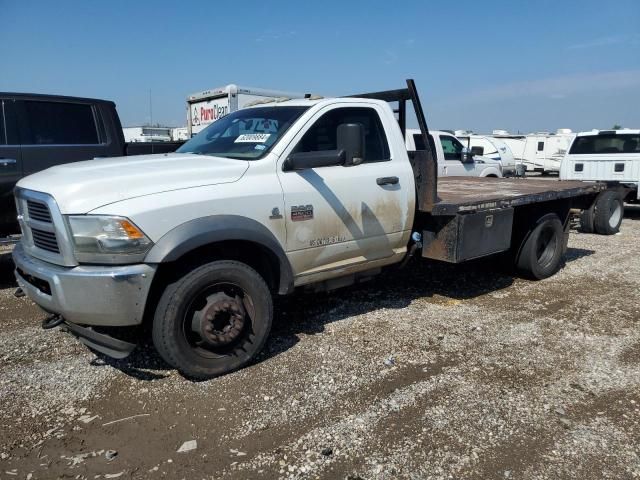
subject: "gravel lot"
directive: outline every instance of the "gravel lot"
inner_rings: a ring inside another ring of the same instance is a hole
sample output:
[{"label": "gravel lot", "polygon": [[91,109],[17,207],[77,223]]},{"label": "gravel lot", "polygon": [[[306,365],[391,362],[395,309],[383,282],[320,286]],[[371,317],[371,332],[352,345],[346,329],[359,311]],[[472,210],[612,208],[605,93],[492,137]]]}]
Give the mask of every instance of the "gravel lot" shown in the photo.
[{"label": "gravel lot", "polygon": [[96,356],[64,332],[40,330],[43,314],[25,298],[16,299],[8,249],[0,254],[0,478],[187,478],[336,478],[367,479],[476,478],[481,479],[640,478],[640,241],[640,208],[629,208],[620,234],[610,237],[571,233],[568,263],[556,277],[537,283],[501,274],[489,261],[457,266],[420,261],[402,271],[387,273],[370,283],[322,295],[298,294],[277,302],[276,323],[265,353],[249,368],[213,381],[193,383],[166,367],[147,344],[124,363]]}]

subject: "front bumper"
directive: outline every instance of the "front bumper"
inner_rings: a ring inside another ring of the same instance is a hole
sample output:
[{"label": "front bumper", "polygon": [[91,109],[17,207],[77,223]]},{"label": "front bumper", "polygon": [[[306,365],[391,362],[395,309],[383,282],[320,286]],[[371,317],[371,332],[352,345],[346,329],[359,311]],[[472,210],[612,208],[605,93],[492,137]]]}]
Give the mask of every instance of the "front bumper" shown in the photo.
[{"label": "front bumper", "polygon": [[16,267],[15,274],[18,284],[30,299],[48,312],[61,315],[68,322],[83,325],[108,326],[128,326],[137,325],[142,322],[146,301],[156,269],[154,265],[140,264],[121,266],[88,266],[64,267],[44,262],[26,254],[21,244],[14,247],[12,256]]}]

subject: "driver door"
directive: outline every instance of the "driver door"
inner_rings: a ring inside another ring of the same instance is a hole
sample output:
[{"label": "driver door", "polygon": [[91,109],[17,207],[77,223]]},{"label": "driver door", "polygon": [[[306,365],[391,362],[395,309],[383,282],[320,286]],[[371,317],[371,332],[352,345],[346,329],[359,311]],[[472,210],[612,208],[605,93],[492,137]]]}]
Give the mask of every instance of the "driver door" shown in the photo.
[{"label": "driver door", "polygon": [[462,155],[463,147],[462,143],[456,138],[450,135],[439,135],[439,138],[443,152],[445,165],[445,176],[477,176],[476,167],[476,163],[474,162],[463,163],[461,159]]},{"label": "driver door", "polygon": [[[374,261],[378,264],[391,263],[406,250],[405,233],[410,227],[410,206],[414,204],[409,198],[412,172],[408,161],[392,160],[389,147],[377,105],[358,107],[333,105],[321,110],[283,153],[278,166],[278,175],[284,192],[286,232],[286,247],[296,278],[296,285],[313,282],[319,275],[323,279],[365,269]],[[283,168],[283,161],[293,152],[317,152],[337,150],[337,127],[346,123],[359,123],[365,127],[365,145],[363,163],[353,166],[328,166],[289,171]],[[382,184],[380,179],[392,179],[392,183]]]}]

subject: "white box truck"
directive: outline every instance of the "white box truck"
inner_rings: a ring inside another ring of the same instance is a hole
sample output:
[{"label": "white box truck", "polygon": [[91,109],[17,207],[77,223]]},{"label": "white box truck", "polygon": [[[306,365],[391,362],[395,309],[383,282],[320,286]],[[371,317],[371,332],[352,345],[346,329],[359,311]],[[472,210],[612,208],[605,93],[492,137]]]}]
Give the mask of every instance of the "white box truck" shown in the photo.
[{"label": "white box truck", "polygon": [[235,84],[230,84],[225,86],[196,93],[188,96],[187,101],[188,112],[187,125],[189,139],[212,123],[229,114],[257,101],[284,98],[288,99],[303,98],[304,94],[248,87],[242,87]]}]

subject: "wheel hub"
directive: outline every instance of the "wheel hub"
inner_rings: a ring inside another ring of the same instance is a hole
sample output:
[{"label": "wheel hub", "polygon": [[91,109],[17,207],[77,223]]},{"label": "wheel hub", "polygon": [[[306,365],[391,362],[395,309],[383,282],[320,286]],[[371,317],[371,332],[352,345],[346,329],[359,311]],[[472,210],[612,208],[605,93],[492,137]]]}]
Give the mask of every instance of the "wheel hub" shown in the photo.
[{"label": "wheel hub", "polygon": [[218,292],[207,297],[206,305],[200,310],[195,312],[192,323],[192,330],[200,335],[201,338],[208,344],[214,347],[219,347],[228,345],[235,341],[240,335],[245,325],[246,312],[242,300],[239,296],[232,297],[223,292]]}]

